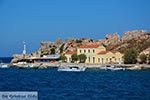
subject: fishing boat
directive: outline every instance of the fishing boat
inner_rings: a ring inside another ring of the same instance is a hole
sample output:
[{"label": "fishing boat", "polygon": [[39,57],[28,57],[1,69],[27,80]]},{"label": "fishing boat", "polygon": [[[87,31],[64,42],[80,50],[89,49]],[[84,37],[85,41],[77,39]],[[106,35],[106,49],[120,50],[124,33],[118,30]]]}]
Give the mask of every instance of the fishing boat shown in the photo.
[{"label": "fishing boat", "polygon": [[86,67],[85,66],[83,67],[75,65],[70,65],[72,66],[62,67],[58,68],[58,71],[72,71],[76,72],[85,71]]},{"label": "fishing boat", "polygon": [[105,68],[105,70],[110,70],[115,71],[124,70],[126,69],[118,66],[110,65],[106,65]]}]

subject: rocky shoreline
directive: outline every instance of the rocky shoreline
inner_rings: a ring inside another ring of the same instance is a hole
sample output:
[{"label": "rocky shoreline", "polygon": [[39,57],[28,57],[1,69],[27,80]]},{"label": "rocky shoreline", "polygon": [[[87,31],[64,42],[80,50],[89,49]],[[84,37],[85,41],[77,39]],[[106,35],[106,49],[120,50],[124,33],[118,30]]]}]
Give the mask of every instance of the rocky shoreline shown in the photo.
[{"label": "rocky shoreline", "polygon": [[[107,65],[111,65],[124,68],[127,70],[150,70],[150,65],[144,64],[91,64],[77,63],[40,63],[36,65],[41,65],[37,68],[41,69],[48,68],[58,68],[63,66],[64,67],[71,66],[69,65],[74,65],[85,66],[87,68],[92,69],[93,68],[102,69]],[[17,65],[14,67],[19,67]],[[9,65],[12,66],[14,65]]]}]

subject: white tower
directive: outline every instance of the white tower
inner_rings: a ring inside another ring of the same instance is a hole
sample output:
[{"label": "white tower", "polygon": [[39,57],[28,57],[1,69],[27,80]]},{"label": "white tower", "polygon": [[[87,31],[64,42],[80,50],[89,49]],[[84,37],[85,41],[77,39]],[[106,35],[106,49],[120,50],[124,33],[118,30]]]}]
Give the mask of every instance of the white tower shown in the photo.
[{"label": "white tower", "polygon": [[23,53],[25,56],[26,52],[26,45],[24,41],[23,42],[23,47],[24,45]]}]

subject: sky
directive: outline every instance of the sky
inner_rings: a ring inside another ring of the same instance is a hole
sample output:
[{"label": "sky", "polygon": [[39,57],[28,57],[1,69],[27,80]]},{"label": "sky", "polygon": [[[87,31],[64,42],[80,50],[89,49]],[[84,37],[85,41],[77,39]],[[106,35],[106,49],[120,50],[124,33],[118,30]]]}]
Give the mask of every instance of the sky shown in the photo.
[{"label": "sky", "polygon": [[0,53],[0,57],[10,57],[14,54],[21,54],[23,49],[23,41],[27,42],[26,43],[27,49],[27,53],[36,52],[40,47],[40,41],[55,41],[59,38],[62,38],[64,40],[67,38],[89,38],[97,40],[98,39],[105,39],[106,34],[110,34],[113,33],[118,32],[121,37],[124,32],[132,30],[143,30],[150,31],[150,0],[0,0]]}]

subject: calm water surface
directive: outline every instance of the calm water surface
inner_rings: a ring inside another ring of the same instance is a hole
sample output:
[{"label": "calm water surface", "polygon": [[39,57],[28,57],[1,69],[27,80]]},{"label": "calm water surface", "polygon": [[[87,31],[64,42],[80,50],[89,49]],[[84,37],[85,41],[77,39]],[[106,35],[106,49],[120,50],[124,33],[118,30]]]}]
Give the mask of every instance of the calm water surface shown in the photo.
[{"label": "calm water surface", "polygon": [[150,71],[106,71],[95,69],[88,69],[84,72],[57,72],[57,69],[23,69],[11,68],[9,69],[0,69],[0,91],[38,91],[39,96],[39,100],[150,100]]}]

